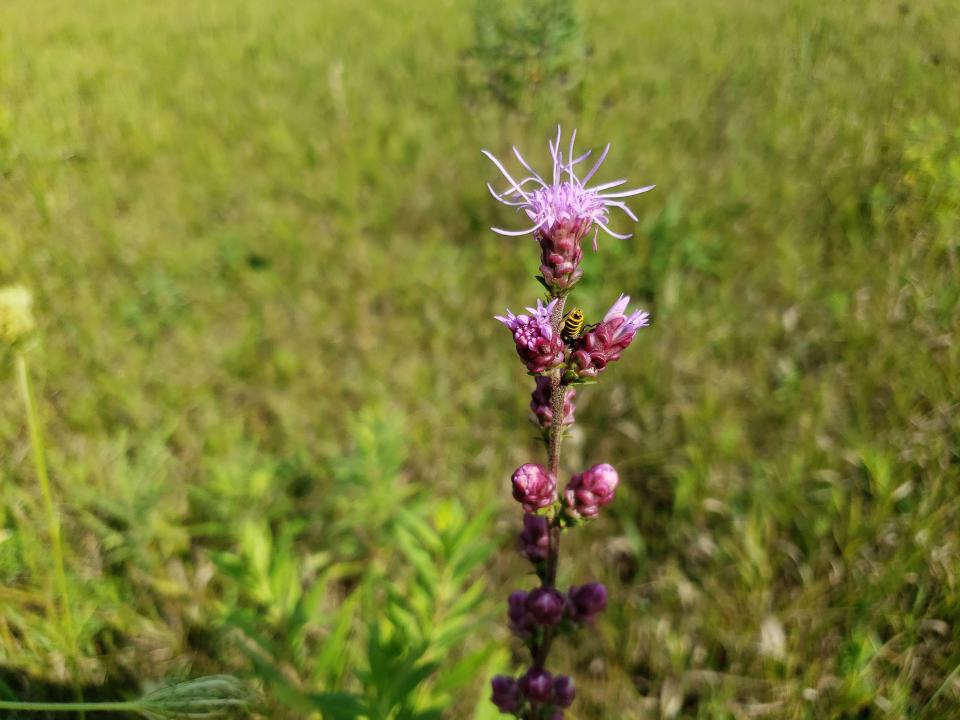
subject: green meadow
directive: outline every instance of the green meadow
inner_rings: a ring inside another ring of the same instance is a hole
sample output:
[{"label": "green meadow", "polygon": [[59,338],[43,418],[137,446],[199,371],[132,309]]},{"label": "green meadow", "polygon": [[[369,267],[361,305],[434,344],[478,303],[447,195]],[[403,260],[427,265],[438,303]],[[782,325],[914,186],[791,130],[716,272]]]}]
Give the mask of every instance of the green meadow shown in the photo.
[{"label": "green meadow", "polygon": [[[505,597],[536,582],[514,548],[522,514],[508,491],[512,469],[544,453],[527,415],[531,385],[496,314],[530,305],[540,296],[535,242],[495,235],[489,226],[520,228],[523,221],[491,198],[484,183],[500,180],[481,147],[506,160],[515,143],[538,170],[548,167],[547,138],[576,127],[580,148],[613,146],[599,177],[658,187],[631,201],[638,224],[614,212],[613,227],[634,237],[585,250],[585,277],[571,297],[593,323],[623,291],[653,315],[623,358],[577,396],[577,423],[564,444],[563,477],[602,461],[616,465],[623,484],[600,520],[564,537],[559,583],[606,582],[611,603],[594,630],[555,647],[551,669],[575,675],[579,694],[567,718],[960,719],[960,43],[960,14],[955,1],[665,0],[630,2],[383,0],[153,2],[14,0],[0,4],[0,284],[21,283],[34,292],[37,329],[24,348],[62,530],[67,595],[65,608],[12,350],[0,350],[0,700],[122,700],[174,680],[229,673],[261,689],[260,717],[398,720],[502,718],[488,700],[491,674],[520,671],[524,652],[506,629]],[[8,718],[81,717],[76,714],[0,713]]]}]

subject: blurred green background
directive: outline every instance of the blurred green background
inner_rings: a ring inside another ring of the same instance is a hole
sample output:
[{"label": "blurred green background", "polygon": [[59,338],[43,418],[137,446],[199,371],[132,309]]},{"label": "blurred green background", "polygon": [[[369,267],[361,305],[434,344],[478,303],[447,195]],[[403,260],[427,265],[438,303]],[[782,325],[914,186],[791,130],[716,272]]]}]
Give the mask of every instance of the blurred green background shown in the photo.
[{"label": "blurred green background", "polygon": [[421,0],[159,3],[33,1],[0,4],[0,283],[23,282],[35,292],[40,330],[28,351],[62,513],[76,639],[67,638],[53,604],[49,543],[11,361],[0,361],[0,696],[57,698],[125,696],[164,678],[233,671],[265,686],[269,718],[494,718],[486,683],[493,672],[517,670],[523,654],[506,633],[503,602],[510,589],[534,584],[512,546],[521,515],[507,492],[510,471],[542,454],[526,416],[530,385],[495,314],[537,297],[535,244],[490,233],[489,225],[520,227],[483,186],[498,176],[479,148],[506,158],[514,143],[541,169],[556,123],[578,128],[581,147],[614,145],[601,177],[659,186],[631,204],[641,218],[624,242],[603,238],[573,299],[595,317],[624,291],[653,313],[653,324],[598,384],[579,392],[578,423],[563,452],[565,473],[607,460],[621,469],[622,492],[604,518],[565,540],[560,582],[606,581],[612,602],[596,632],[556,648],[552,669],[575,674],[580,692],[569,718],[960,718],[960,348],[960,91],[960,13],[954,0],[840,2],[720,0],[439,2]]}]

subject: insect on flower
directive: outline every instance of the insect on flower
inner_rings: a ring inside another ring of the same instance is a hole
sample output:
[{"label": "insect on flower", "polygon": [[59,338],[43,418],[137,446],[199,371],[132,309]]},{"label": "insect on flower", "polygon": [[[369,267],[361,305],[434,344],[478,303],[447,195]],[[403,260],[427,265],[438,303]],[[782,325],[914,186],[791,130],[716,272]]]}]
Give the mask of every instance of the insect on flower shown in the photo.
[{"label": "insect on flower", "polygon": [[585,316],[581,308],[574,308],[564,316],[561,328],[561,336],[564,341],[570,343],[579,338],[583,331],[585,323]]}]

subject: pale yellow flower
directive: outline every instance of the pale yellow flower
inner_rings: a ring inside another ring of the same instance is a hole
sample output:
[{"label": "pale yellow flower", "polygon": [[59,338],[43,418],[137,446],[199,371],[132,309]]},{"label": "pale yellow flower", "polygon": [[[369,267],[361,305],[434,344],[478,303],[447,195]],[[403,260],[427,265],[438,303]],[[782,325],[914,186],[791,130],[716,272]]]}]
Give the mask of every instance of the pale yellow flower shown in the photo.
[{"label": "pale yellow flower", "polygon": [[35,325],[32,310],[33,300],[29,291],[23,285],[11,285],[0,288],[0,343],[12,345],[32,331]]}]

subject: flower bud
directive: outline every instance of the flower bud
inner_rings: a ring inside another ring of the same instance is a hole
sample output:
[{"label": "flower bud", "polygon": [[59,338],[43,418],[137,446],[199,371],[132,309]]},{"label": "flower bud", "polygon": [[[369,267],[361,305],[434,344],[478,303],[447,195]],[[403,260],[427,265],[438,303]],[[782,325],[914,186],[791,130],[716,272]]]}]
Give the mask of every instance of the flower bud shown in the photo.
[{"label": "flower bud", "polygon": [[525,514],[523,521],[524,527],[519,536],[520,554],[535,564],[546,560],[549,550],[550,543],[549,530],[549,524],[546,518],[531,514]]},{"label": "flower bud", "polygon": [[23,338],[32,331],[35,325],[32,313],[32,296],[26,288],[20,285],[13,285],[0,288],[0,343],[12,345]]},{"label": "flower bud", "polygon": [[539,464],[528,463],[519,467],[512,476],[513,496],[521,504],[528,514],[551,505],[557,500],[556,481],[553,475],[549,473],[545,467]]},{"label": "flower bud", "polygon": [[570,676],[561,675],[555,677],[553,688],[553,704],[563,708],[570,707],[576,695],[575,686],[573,680]]},{"label": "flower bud", "polygon": [[584,585],[571,587],[567,596],[567,613],[573,621],[584,623],[592,623],[596,616],[605,609],[607,602],[607,591],[602,583],[589,583]]},{"label": "flower bud", "polygon": [[583,270],[580,266],[583,255],[580,240],[591,224],[588,218],[571,218],[570,222],[556,228],[549,234],[539,231],[534,234],[541,248],[541,263],[539,267],[545,285],[553,292],[569,291],[583,275]]},{"label": "flower bud", "polygon": [[[536,380],[536,387],[531,396],[530,408],[532,413],[532,419],[540,428],[545,430],[551,428],[553,416],[551,397],[552,389],[550,377],[538,376]],[[562,426],[571,426],[574,422],[575,406],[573,402],[577,392],[572,388],[568,388],[564,397]]]},{"label": "flower bud", "polygon": [[519,681],[519,687],[524,696],[532,702],[545,703],[551,702],[553,695],[553,676],[543,668],[531,668]]},{"label": "flower bud", "polygon": [[494,676],[491,681],[492,692],[491,700],[502,713],[513,713],[520,709],[523,701],[517,681],[514,678],[506,676]]},{"label": "flower bud", "polygon": [[526,599],[526,610],[537,624],[548,626],[559,623],[563,616],[565,607],[565,598],[560,592],[553,588],[540,587],[530,592]]},{"label": "flower bud", "polygon": [[529,593],[521,590],[512,592],[508,599],[508,610],[509,626],[511,630],[520,637],[529,637],[534,629],[534,621],[527,609],[526,605]]},{"label": "flower bud", "polygon": [[600,508],[613,501],[619,481],[618,473],[610,464],[602,463],[593,466],[580,474],[573,476],[564,492],[564,496],[569,514],[577,518],[593,518],[599,514]]},{"label": "flower bud", "polygon": [[573,382],[597,377],[609,363],[618,360],[623,350],[630,345],[639,329],[649,324],[649,313],[637,310],[628,316],[624,313],[631,298],[621,294],[620,298],[610,309],[600,324],[577,340],[573,347],[564,377],[565,382]]},{"label": "flower bud", "polygon": [[551,320],[551,315],[557,302],[556,298],[545,307],[538,298],[536,308],[527,308],[529,315],[523,314],[516,316],[508,309],[506,316],[494,316],[512,332],[518,354],[530,373],[538,375],[547,373],[564,363],[564,343],[559,333],[554,331]]}]

